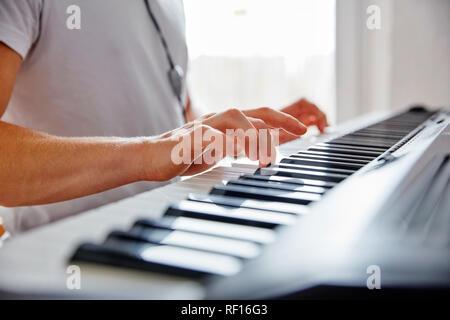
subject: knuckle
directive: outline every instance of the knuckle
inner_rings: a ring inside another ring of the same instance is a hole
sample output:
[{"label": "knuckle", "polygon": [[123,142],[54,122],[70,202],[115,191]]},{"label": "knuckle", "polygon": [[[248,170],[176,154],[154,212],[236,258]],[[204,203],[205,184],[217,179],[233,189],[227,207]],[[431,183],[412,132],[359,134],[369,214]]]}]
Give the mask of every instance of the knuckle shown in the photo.
[{"label": "knuckle", "polygon": [[236,108],[231,108],[226,111],[225,110],[225,114],[233,118],[241,116],[241,114],[242,114],[240,110]]},{"label": "knuckle", "polygon": [[215,115],[217,114],[214,112],[210,113],[207,114],[202,116],[201,119],[206,119]]},{"label": "knuckle", "polygon": [[298,102],[299,105],[303,107],[307,106],[311,104],[306,98],[301,98]]},{"label": "knuckle", "polygon": [[265,120],[264,122],[262,119],[255,119],[251,121],[261,126],[266,126]]},{"label": "knuckle", "polygon": [[267,114],[271,112],[273,110],[269,107],[262,107],[258,109],[260,110],[259,111],[263,113],[263,114]]},{"label": "knuckle", "polygon": [[214,131],[214,130],[211,126],[204,124],[202,124],[199,129],[199,131],[200,129],[202,133],[204,133],[208,131]]}]

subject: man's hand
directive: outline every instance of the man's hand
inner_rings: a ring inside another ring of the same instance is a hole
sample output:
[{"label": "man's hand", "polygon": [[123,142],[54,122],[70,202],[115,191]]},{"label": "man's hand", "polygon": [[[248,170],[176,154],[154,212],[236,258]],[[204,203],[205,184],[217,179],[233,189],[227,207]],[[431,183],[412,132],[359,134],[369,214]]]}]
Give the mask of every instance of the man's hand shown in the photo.
[{"label": "man's hand", "polygon": [[[126,184],[143,180],[154,181],[164,181],[180,175],[192,175],[203,171],[211,167],[225,156],[238,154],[244,151],[250,159],[259,161],[261,167],[275,161],[276,157],[274,133],[278,129],[291,137],[298,137],[306,132],[306,127],[299,121],[290,115],[268,108],[260,108],[243,112],[236,109],[231,109],[221,113],[207,115],[174,130],[158,136],[133,138],[101,137],[57,137],[0,121],[0,139],[2,143],[0,147],[0,205],[11,206],[39,205],[72,199],[100,192]],[[181,144],[184,155],[188,155],[188,161],[174,162],[174,150]],[[255,140],[245,134],[247,131],[254,133]],[[206,161],[206,156],[211,156],[212,161]],[[235,134],[241,130],[245,135]],[[232,148],[227,144],[231,141]]]},{"label": "man's hand", "polygon": [[303,98],[286,107],[281,109],[281,111],[291,115],[307,126],[316,126],[322,134],[328,125],[326,116],[317,106],[306,99]]},{"label": "man's hand", "polygon": [[[180,175],[190,175],[199,173],[213,166],[222,158],[227,155],[234,155],[243,151],[252,160],[258,160],[261,166],[265,166],[275,161],[276,157],[274,133],[274,129],[278,129],[286,135],[292,138],[297,138],[306,132],[306,127],[292,116],[270,108],[260,108],[251,110],[241,111],[233,108],[217,114],[213,113],[202,117],[181,127],[159,136],[150,138],[143,141],[143,179],[148,180],[164,181]],[[184,143],[184,150],[189,150],[188,162],[177,163],[173,161],[173,150]],[[236,131],[240,129],[245,130],[254,130],[258,139],[254,142],[248,137],[230,136],[229,129]],[[223,143],[215,143],[201,139],[195,139],[195,136],[214,136],[220,139]],[[204,156],[210,153],[221,156],[215,157],[216,162],[205,161]],[[234,147],[230,149],[226,143],[228,137],[234,143]],[[280,133],[280,141],[282,138],[282,133]],[[253,147],[250,143],[256,143]],[[252,153],[252,147],[256,152]]]},{"label": "man's hand", "polygon": [[[297,138],[306,132],[306,127],[294,117],[285,113],[267,108],[260,108],[243,112],[233,109],[217,114],[210,114],[160,136],[132,138],[110,137],[59,137],[18,126],[0,120],[0,205],[13,207],[45,204],[68,200],[104,191],[141,180],[158,181],[168,180],[179,175],[190,175],[204,171],[215,164],[214,162],[198,161],[209,155],[220,155],[212,158],[216,162],[225,155],[239,153],[243,151],[253,160],[259,160],[261,167],[275,160],[275,141],[273,137],[274,129],[280,129],[280,141]],[[6,109],[22,59],[18,54],[0,42],[0,118]],[[226,138],[230,136],[226,129],[256,130],[258,138],[253,146],[258,151],[252,154],[249,138],[233,135],[231,140],[236,147],[230,150],[226,147],[205,139],[196,140],[195,135]],[[176,146],[187,141],[191,141],[187,148],[191,161],[179,163],[173,161],[172,152]],[[219,148],[227,152],[216,154]]]}]

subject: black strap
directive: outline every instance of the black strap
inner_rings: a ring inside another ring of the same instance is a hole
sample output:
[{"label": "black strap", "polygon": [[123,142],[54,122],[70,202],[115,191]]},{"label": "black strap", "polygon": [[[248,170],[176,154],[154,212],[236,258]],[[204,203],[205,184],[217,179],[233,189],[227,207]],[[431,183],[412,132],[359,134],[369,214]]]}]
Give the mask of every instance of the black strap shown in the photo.
[{"label": "black strap", "polygon": [[[173,61],[172,57],[165,38],[163,34],[159,24],[154,15],[151,9],[149,0],[144,0],[146,8],[153,23],[160,39],[162,45],[168,61],[170,68],[168,73],[168,77],[169,83],[173,90],[175,91],[174,85],[172,77],[174,72],[178,72],[177,67]],[[181,94],[175,93],[176,98],[180,106],[183,118],[185,123],[188,121],[185,116],[185,112],[181,97]]]},{"label": "black strap", "polygon": [[175,67],[175,65],[172,58],[166,41],[165,38],[162,33],[160,26],[153,13],[150,6],[149,0],[146,0],[145,2],[147,10],[154,25],[162,44],[168,61],[171,69]]}]

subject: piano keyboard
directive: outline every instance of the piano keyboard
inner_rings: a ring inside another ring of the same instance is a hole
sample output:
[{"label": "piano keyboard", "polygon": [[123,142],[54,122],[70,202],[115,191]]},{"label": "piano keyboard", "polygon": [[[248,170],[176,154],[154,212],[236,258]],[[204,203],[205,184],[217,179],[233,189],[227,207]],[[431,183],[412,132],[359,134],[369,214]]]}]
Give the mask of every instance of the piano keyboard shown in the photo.
[{"label": "piano keyboard", "polygon": [[289,228],[310,211],[309,206],[314,203],[320,201],[338,185],[353,175],[375,168],[392,160],[390,154],[400,145],[408,143],[421,128],[421,123],[432,116],[432,112],[413,109],[335,138],[311,146],[306,150],[299,150],[266,168],[262,168],[214,186],[208,194],[192,193],[185,199],[171,204],[160,219],[138,219],[129,230],[117,230],[110,232],[105,241],[98,243],[84,243],[79,246],[71,258],[72,262],[85,262],[123,267],[160,273],[173,274],[190,278],[201,278],[214,276],[227,277],[235,275],[244,268],[247,262],[259,256],[267,245],[275,241],[284,228]]}]

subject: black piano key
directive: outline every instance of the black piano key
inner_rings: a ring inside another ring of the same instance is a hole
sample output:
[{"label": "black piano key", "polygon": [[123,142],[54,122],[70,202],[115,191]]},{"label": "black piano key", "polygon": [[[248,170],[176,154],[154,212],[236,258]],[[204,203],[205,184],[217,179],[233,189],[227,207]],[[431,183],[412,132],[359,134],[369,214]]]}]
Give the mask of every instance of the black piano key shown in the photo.
[{"label": "black piano key", "polygon": [[391,136],[391,134],[397,135],[401,135],[402,134],[406,131],[410,131],[407,127],[411,127],[411,130],[415,128],[418,124],[410,125],[406,127],[402,125],[396,124],[380,123],[382,124],[377,124],[364,128],[354,131],[355,132],[360,132],[364,133],[377,134]]},{"label": "black piano key", "polygon": [[410,124],[402,123],[397,123],[392,122],[388,123],[385,123],[375,124],[368,127],[370,129],[374,129],[391,130],[410,131],[411,131],[416,128],[419,123]]},{"label": "black piano key", "polygon": [[165,215],[182,216],[219,221],[259,227],[272,228],[281,225],[290,225],[294,223],[296,219],[295,216],[282,213],[243,208],[236,208],[232,207],[186,200],[171,205],[166,212]]},{"label": "black piano key", "polygon": [[[376,130],[385,131],[387,136],[391,131],[394,135],[389,137],[396,138],[400,135],[404,135],[403,136],[407,134],[415,128],[408,129],[396,127],[390,127],[392,128],[386,127],[373,127],[371,128],[367,128],[370,130]],[[370,139],[374,139],[376,138],[365,137],[363,138]]]},{"label": "black piano key", "polygon": [[388,144],[372,143],[368,141],[364,140],[351,139],[345,138],[338,138],[329,141],[330,143],[344,145],[349,145],[365,147],[376,147],[388,150],[392,145],[395,145],[392,143]]},{"label": "black piano key", "polygon": [[377,143],[383,145],[392,145],[392,144],[401,139],[397,139],[387,138],[385,139],[381,138],[369,137],[360,135],[353,133],[351,133],[336,139],[343,139],[352,140],[365,141],[370,142],[375,144]]},{"label": "black piano key", "polygon": [[289,156],[289,158],[295,159],[310,160],[314,161],[315,160],[327,161],[342,162],[349,164],[353,164],[363,166],[369,163],[371,161],[367,160],[360,160],[348,158],[345,158],[337,156],[322,156],[307,154],[294,154]]},{"label": "black piano key", "polygon": [[340,182],[346,178],[347,178],[347,175],[343,175],[339,174],[329,173],[314,171],[309,171],[295,170],[284,168],[268,168],[260,168],[254,173],[264,175],[276,175],[304,179],[310,179],[326,181],[333,182]]},{"label": "black piano key", "polygon": [[286,184],[281,182],[265,181],[246,180],[242,179],[232,180],[228,181],[227,185],[236,185],[254,187],[264,188],[271,189],[277,189],[289,191],[300,192],[305,192],[312,193],[321,194],[325,193],[328,189],[320,187],[310,186],[297,186],[290,184]]},{"label": "black piano key", "polygon": [[400,139],[404,137],[408,132],[409,131],[402,131],[388,130],[384,130],[370,129],[364,128],[366,129],[361,129],[353,132],[353,133],[358,134],[360,133],[365,134],[387,135]]},{"label": "black piano key", "polygon": [[[198,194],[194,194],[192,193],[188,195],[188,199],[193,201],[197,201],[229,206],[271,211],[291,214],[302,215],[309,213],[310,209],[306,206],[297,204],[293,204],[281,202],[260,200],[243,198],[239,197],[218,195],[208,194],[209,195]],[[267,183],[267,181],[257,180],[247,180],[239,179],[245,181],[254,181],[258,182]]]},{"label": "black piano key", "polygon": [[367,138],[368,139],[384,141],[389,141],[393,142],[397,141],[401,139],[401,137],[399,138],[395,136],[387,135],[373,134],[363,133],[359,133],[355,132],[349,135],[349,137]]},{"label": "black piano key", "polygon": [[398,118],[392,118],[385,121],[380,121],[382,122],[375,123],[367,127],[375,127],[379,126],[390,127],[394,126],[405,127],[414,127],[418,125],[421,121],[422,119],[419,121],[415,121],[418,120],[411,117],[407,118],[405,117],[402,117]]},{"label": "black piano key", "polygon": [[315,145],[318,146],[329,147],[338,148],[342,148],[356,150],[366,151],[381,152],[381,153],[387,150],[387,148],[373,147],[374,146],[368,147],[356,146],[339,144],[335,144],[331,142],[326,142],[322,143],[319,143]]},{"label": "black piano key", "polygon": [[411,131],[410,130],[391,128],[392,129],[386,128],[377,128],[375,127],[369,128],[370,127],[348,133],[348,135],[358,135],[365,138],[374,139],[400,139],[406,134]]},{"label": "black piano key", "polygon": [[385,139],[379,138],[373,138],[361,136],[357,135],[359,134],[352,133],[350,133],[348,134],[334,139],[341,139],[354,140],[365,141],[370,142],[376,144],[381,144],[381,146],[388,144],[389,146],[397,141],[401,139],[395,140],[388,139],[388,141],[383,140]]},{"label": "black piano key", "polygon": [[373,147],[374,146],[389,148],[400,140],[386,140],[371,138],[357,136],[353,135],[348,135],[350,136],[345,136],[341,142],[344,140],[349,140],[355,142],[360,142],[364,143],[369,146]]},{"label": "black piano key", "polygon": [[320,200],[321,196],[317,194],[308,193],[300,192],[292,192],[280,190],[271,190],[262,188],[246,187],[234,185],[217,185],[212,189],[211,194],[228,195],[240,197],[257,199],[266,200],[271,200],[275,201],[299,204],[308,204],[313,201],[317,201]]},{"label": "black piano key", "polygon": [[199,250],[219,253],[225,255],[229,255],[244,259],[248,259],[253,258],[259,255],[261,251],[260,245],[248,241],[233,239],[216,236],[177,230],[158,227],[143,226],[141,223],[133,226],[131,230],[126,232],[122,231],[115,231],[110,233],[109,237],[124,238],[136,241],[142,241],[157,244],[189,248]]},{"label": "black piano key", "polygon": [[369,126],[364,129],[373,130],[380,130],[397,133],[400,132],[407,132],[411,131],[418,126],[421,122],[420,123],[408,124],[409,125],[397,123],[382,123],[376,124]]},{"label": "black piano key", "polygon": [[163,273],[186,277],[200,277],[208,275],[231,276],[239,272],[242,268],[242,261],[235,257],[209,252],[201,251],[185,248],[166,245],[157,245],[136,241],[121,239],[109,239],[105,244],[99,245],[87,243],[79,246],[72,258],[72,261],[104,264],[154,272]]},{"label": "black piano key", "polygon": [[[281,159],[280,164],[289,164],[306,166],[310,166],[324,168],[341,170],[348,170],[354,172],[362,168],[363,165],[338,161],[322,160],[308,159],[304,159],[291,157]],[[343,175],[346,172],[342,171]],[[319,171],[321,170],[316,170]],[[336,172],[339,173],[341,172]]]},{"label": "black piano key", "polygon": [[356,170],[342,169],[333,168],[321,166],[304,165],[300,164],[284,163],[278,163],[280,164],[273,165],[269,168],[284,168],[296,170],[309,171],[313,171],[329,173],[333,173],[345,175],[349,175],[353,174]]},{"label": "black piano key", "polygon": [[334,182],[332,182],[314,179],[294,178],[283,176],[261,175],[256,174],[254,175],[243,175],[238,178],[247,180],[270,181],[274,181],[303,186],[304,185],[318,186],[325,188],[332,188],[337,184]]},{"label": "black piano key", "polygon": [[325,152],[337,154],[346,154],[354,156],[370,156],[375,157],[379,156],[382,152],[365,151],[361,151],[349,148],[338,148],[326,147],[314,146],[309,148],[308,147],[308,151],[312,151]]},{"label": "black piano key", "polygon": [[409,132],[406,130],[385,130],[373,128],[365,128],[353,132],[358,133],[367,133],[372,134],[370,133],[385,135],[392,135],[393,137],[397,137],[401,138]]},{"label": "black piano key", "polygon": [[402,139],[405,135],[406,134],[394,133],[392,131],[383,133],[380,131],[365,131],[359,130],[361,131],[356,131],[352,133],[352,135],[360,137],[374,138],[377,139],[390,139],[398,141],[398,140]]},{"label": "black piano key", "polygon": [[341,169],[357,170],[361,169],[364,165],[346,162],[334,161],[327,160],[307,159],[301,158],[289,157],[281,160],[280,162],[283,163],[297,164],[317,166],[321,167],[325,167]]},{"label": "black piano key", "polygon": [[172,228],[170,229],[201,233],[226,237],[250,241],[263,244],[272,243],[275,239],[275,232],[270,229],[238,224],[215,221],[179,216],[174,216],[166,215],[157,221],[146,219],[141,219],[136,222],[136,224],[153,227],[154,226]]},{"label": "black piano key", "polygon": [[391,127],[395,126],[408,127],[413,127],[417,125],[419,123],[410,123],[410,121],[405,119],[389,119],[389,120],[378,122],[367,126],[367,128],[378,127]]},{"label": "black piano key", "polygon": [[373,156],[361,156],[345,154],[339,154],[322,151],[314,151],[306,150],[304,151],[300,151],[296,154],[301,155],[314,155],[325,156],[338,157],[351,159],[362,160],[371,161],[377,157]]}]

